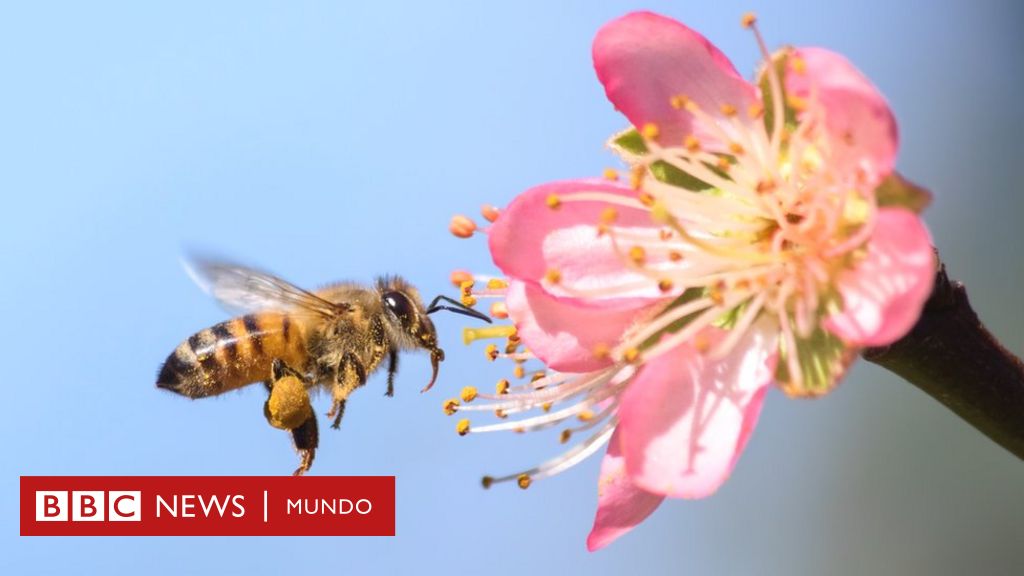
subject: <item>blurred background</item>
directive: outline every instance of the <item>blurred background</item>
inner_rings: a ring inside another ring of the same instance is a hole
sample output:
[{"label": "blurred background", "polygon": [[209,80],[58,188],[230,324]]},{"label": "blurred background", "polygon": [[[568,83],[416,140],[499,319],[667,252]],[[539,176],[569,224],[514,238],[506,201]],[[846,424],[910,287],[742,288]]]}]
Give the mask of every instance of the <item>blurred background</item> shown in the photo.
[{"label": "blurred background", "polygon": [[390,538],[18,538],[18,475],[275,475],[290,472],[297,463],[288,435],[265,425],[260,387],[195,402],[154,389],[156,368],[183,338],[227,316],[187,278],[178,261],[186,248],[198,248],[256,264],[304,286],[398,271],[430,295],[455,292],[446,279],[451,268],[491,271],[483,240],[457,241],[446,230],[449,216],[489,202],[500,206],[532,184],[595,174],[616,162],[602,142],[626,124],[605,99],[590,64],[590,41],[602,23],[642,6],[674,17],[701,31],[750,75],[759,57],[755,41],[738,23],[742,12],[756,9],[769,44],[823,45],[849,56],[888,96],[901,126],[900,171],[936,192],[926,218],[952,277],[965,281],[977,312],[1011,350],[1024,353],[1022,136],[1023,10],[1017,2],[699,2],[654,2],[370,3],[173,2],[5,3],[0,8],[0,193],[0,284],[4,461],[0,485],[0,571],[127,574],[201,572],[463,573],[836,574],[1024,573],[1024,465],[921,392],[874,366],[861,363],[837,391],[818,401],[797,401],[770,393],[758,429],[729,482],[713,497],[700,501],[667,501],[643,526],[594,555],[583,547],[594,513],[598,457],[523,492],[509,484],[482,491],[479,476],[520,470],[560,451],[555,435],[456,435],[440,404],[468,383],[490,388],[506,367],[484,363],[481,348],[460,345],[461,316],[436,317],[449,356],[434,392],[418,394],[430,373],[426,356],[406,356],[394,399],[385,399],[382,373],[353,395],[341,432],[323,429],[314,475],[397,475],[397,537]]}]

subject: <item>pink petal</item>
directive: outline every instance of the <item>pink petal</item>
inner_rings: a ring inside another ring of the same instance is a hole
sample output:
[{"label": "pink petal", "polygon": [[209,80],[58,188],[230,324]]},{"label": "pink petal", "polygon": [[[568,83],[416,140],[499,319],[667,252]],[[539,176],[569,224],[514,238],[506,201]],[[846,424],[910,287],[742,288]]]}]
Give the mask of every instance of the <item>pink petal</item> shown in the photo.
[{"label": "pink petal", "polygon": [[545,363],[551,369],[563,372],[586,372],[600,369],[611,364],[611,359],[595,357],[594,350],[601,344],[613,347],[620,341],[625,331],[639,318],[649,313],[650,300],[620,301],[613,307],[588,305],[577,301],[554,298],[537,286],[512,279],[509,284],[506,302],[510,317],[516,325],[517,333],[526,347]]},{"label": "pink petal", "polygon": [[932,289],[936,272],[935,256],[930,235],[923,223],[913,212],[900,208],[885,208],[879,210],[873,233],[867,245],[867,255],[856,267],[843,273],[837,280],[838,288],[843,300],[843,311],[826,318],[825,327],[851,346],[879,346],[889,344],[904,336],[915,324]]},{"label": "pink petal", "polygon": [[587,547],[589,551],[595,551],[607,545],[630,530],[649,516],[663,501],[664,496],[652,494],[637,488],[632,482],[626,472],[625,463],[619,443],[619,433],[617,430],[611,437],[606,455],[602,461],[598,485],[598,506],[592,530],[587,539]]},{"label": "pink petal", "polygon": [[[659,292],[656,282],[627,268],[625,256],[616,252],[608,235],[598,236],[598,225],[601,213],[611,205],[607,197],[637,203],[635,191],[605,180],[577,180],[550,183],[530,189],[517,197],[501,214],[489,231],[489,245],[494,262],[507,276],[540,285],[548,270],[557,270],[562,278],[557,286],[544,284],[545,290],[557,296],[579,298],[580,290],[588,291],[585,300],[625,298],[663,299],[671,295]],[[615,224],[616,229],[657,239],[658,231],[647,210],[614,204],[619,214]],[[560,198],[561,203],[556,210],[547,204],[552,195]],[[573,200],[585,194],[601,194],[603,199]]]},{"label": "pink petal", "polygon": [[[763,320],[749,328],[728,357],[713,362],[686,343],[647,362],[622,396],[619,412],[622,447],[632,481],[643,490],[672,497],[701,498],[713,494],[729,475],[757,421],[766,390],[773,378],[777,356],[778,328],[768,321]],[[702,333],[713,345],[727,334],[724,330],[710,329]]]},{"label": "pink petal", "polygon": [[794,57],[803,59],[806,71],[802,74],[791,71],[786,74],[786,88],[788,92],[812,103],[816,99],[824,109],[826,126],[833,155],[830,162],[840,173],[853,174],[862,169],[871,186],[878,183],[892,171],[897,154],[898,138],[896,121],[885,99],[875,86],[843,56],[822,48],[800,48],[794,50]]},{"label": "pink petal", "polygon": [[713,116],[722,117],[720,108],[724,104],[735,106],[741,113],[736,117],[745,122],[749,121],[746,111],[749,105],[758,101],[756,89],[739,75],[726,56],[704,37],[677,21],[649,12],[634,12],[607,24],[597,33],[592,49],[595,69],[610,101],[638,128],[649,122],[656,124],[660,131],[659,142],[681,145],[686,136],[695,133],[700,137],[708,138],[699,127],[691,126],[692,117],[689,112],[673,108],[670,102],[673,97],[683,94]]}]

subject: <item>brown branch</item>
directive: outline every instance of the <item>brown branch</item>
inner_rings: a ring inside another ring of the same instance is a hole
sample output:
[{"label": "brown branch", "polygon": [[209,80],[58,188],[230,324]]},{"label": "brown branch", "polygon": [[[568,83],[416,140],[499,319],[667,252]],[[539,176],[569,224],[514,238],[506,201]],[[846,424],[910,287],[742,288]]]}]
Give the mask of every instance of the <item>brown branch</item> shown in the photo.
[{"label": "brown branch", "polygon": [[944,265],[940,264],[934,289],[918,322],[909,334],[889,346],[865,349],[863,353],[864,358],[897,374],[933,397],[984,434],[1020,458],[1024,460],[1024,363],[1001,345],[982,324],[971,307],[963,284],[949,280]]}]

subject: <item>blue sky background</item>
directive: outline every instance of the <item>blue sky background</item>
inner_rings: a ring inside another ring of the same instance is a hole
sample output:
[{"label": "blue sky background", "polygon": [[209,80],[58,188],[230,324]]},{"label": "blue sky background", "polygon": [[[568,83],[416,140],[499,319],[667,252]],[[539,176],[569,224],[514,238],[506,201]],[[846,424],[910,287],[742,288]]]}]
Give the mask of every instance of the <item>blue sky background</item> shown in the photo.
[{"label": "blue sky background", "polygon": [[588,555],[583,544],[593,516],[598,458],[524,492],[507,485],[481,491],[478,476],[522,469],[558,451],[555,435],[457,437],[440,403],[467,383],[490,387],[500,374],[479,352],[459,345],[460,316],[436,318],[449,357],[435,391],[418,394],[430,374],[426,356],[406,357],[394,399],[386,399],[381,375],[353,396],[341,433],[323,429],[315,475],[385,474],[398,476],[397,538],[19,538],[17,522],[18,475],[282,474],[296,465],[287,435],[264,424],[260,388],[193,403],[153,387],[158,364],[190,333],[227,317],[186,276],[177,262],[185,247],[198,247],[264,266],[304,286],[400,271],[430,295],[447,290],[451,268],[490,269],[483,242],[455,241],[446,231],[448,216],[490,202],[501,206],[523,189],[548,180],[594,175],[615,161],[602,142],[625,123],[606,100],[590,66],[590,41],[602,22],[644,6],[681,19],[716,42],[742,72],[751,73],[758,58],[755,42],[737,23],[743,11],[757,9],[769,44],[823,44],[847,55],[887,94],[901,125],[900,170],[937,193],[926,218],[952,275],[967,282],[976,310],[1011,350],[1024,351],[1022,191],[1022,12],[1015,2],[669,2],[341,3],[178,2],[4,3],[0,8],[0,273],[3,469],[0,479],[0,568],[3,572],[216,573],[578,573],[948,574],[1016,572],[1024,566],[1024,466],[911,386],[872,366],[861,364],[835,393],[814,402],[770,394],[757,431],[729,483],[707,501],[669,501],[645,524],[604,551]]}]

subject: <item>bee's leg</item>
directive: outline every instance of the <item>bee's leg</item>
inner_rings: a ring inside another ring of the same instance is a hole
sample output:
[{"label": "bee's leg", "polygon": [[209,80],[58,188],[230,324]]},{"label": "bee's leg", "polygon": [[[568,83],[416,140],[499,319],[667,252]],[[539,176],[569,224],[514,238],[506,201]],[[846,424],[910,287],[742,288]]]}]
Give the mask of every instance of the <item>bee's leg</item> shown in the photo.
[{"label": "bee's leg", "polygon": [[315,415],[310,415],[310,417],[300,426],[291,430],[294,445],[300,456],[300,465],[293,473],[294,476],[300,476],[309,470],[313,462],[318,444],[318,430],[317,421]]},{"label": "bee's leg", "polygon": [[365,384],[366,380],[366,371],[359,359],[353,353],[346,353],[343,357],[337,368],[335,381],[332,387],[333,405],[327,416],[333,419],[332,428],[338,429],[344,413],[345,404],[348,396],[357,388]]},{"label": "bee's leg", "polygon": [[392,349],[389,354],[389,358],[387,382],[387,390],[385,396],[389,397],[393,397],[394,393],[394,379],[398,370],[398,354],[396,350]]}]

